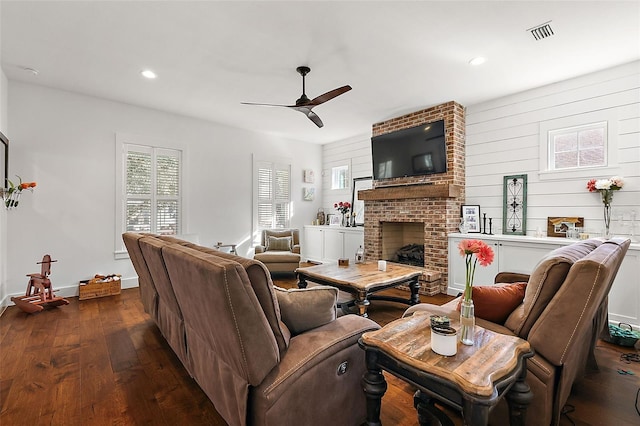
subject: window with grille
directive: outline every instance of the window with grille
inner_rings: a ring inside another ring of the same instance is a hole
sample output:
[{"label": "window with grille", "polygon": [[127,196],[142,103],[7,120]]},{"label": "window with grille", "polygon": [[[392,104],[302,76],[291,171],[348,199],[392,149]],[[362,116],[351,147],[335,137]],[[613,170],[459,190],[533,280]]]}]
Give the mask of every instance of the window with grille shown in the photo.
[{"label": "window with grille", "polygon": [[124,148],[125,160],[125,175],[124,210],[125,231],[142,232],[149,232],[167,235],[174,235],[180,233],[181,203],[180,179],[181,173],[181,152],[177,150],[127,144]]},{"label": "window with grille", "polygon": [[264,161],[255,161],[255,172],[254,191],[255,195],[254,208],[254,215],[258,230],[272,228],[288,228],[290,225],[290,218],[291,214],[290,207],[291,202],[290,189],[291,185],[290,176],[291,165]]},{"label": "window with grille", "polygon": [[549,154],[549,170],[558,170],[606,166],[607,162],[607,122],[600,122],[591,124],[572,127],[554,130],[548,132]]}]

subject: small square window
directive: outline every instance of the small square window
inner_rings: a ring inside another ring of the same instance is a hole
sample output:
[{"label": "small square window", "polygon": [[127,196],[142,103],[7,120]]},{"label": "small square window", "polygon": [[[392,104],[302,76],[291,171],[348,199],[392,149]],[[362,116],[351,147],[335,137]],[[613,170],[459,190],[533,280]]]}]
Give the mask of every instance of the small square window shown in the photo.
[{"label": "small square window", "polygon": [[591,124],[549,131],[548,135],[549,151],[549,170],[559,170],[592,167],[607,166],[607,122],[600,122]]},{"label": "small square window", "polygon": [[332,180],[331,189],[344,189],[349,188],[349,166],[347,165],[342,166],[332,167]]}]

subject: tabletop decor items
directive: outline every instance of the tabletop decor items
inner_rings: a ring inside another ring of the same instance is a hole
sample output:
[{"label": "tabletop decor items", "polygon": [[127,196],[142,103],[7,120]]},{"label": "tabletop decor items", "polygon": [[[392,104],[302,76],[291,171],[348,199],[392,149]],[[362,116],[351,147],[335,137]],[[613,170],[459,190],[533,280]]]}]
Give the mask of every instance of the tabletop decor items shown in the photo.
[{"label": "tabletop decor items", "polygon": [[605,237],[610,238],[611,204],[614,191],[622,189],[624,182],[622,177],[614,176],[609,179],[592,179],[587,182],[587,188],[589,192],[599,192],[601,196],[604,207]]},{"label": "tabletop decor items", "polygon": [[465,345],[474,345],[475,323],[474,305],[472,298],[472,289],[475,271],[478,262],[483,266],[488,266],[493,262],[494,256],[493,249],[482,240],[476,240],[470,239],[461,241],[458,246],[460,254],[465,258],[466,270],[465,289],[460,309],[460,329],[458,335],[458,340]]},{"label": "tabletop decor items", "polygon": [[342,215],[341,227],[342,226],[350,227],[349,221],[345,219],[345,215],[350,211],[351,205],[349,202],[342,202],[342,201],[338,203],[334,203],[334,208],[339,211]]}]

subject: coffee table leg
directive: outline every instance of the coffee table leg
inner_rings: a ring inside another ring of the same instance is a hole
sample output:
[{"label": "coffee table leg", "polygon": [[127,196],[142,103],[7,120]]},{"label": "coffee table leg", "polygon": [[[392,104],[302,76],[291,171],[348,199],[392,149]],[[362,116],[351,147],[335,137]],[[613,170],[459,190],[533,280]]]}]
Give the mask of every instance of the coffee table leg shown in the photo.
[{"label": "coffee table leg", "polygon": [[378,355],[376,351],[369,350],[365,350],[366,362],[367,370],[364,375],[361,382],[365,393],[367,406],[367,426],[381,426],[380,416],[381,406],[381,400],[388,387],[381,370],[377,365],[377,361]]},{"label": "coffee table leg", "polygon": [[420,279],[416,278],[411,281],[409,285],[411,293],[409,302],[411,306],[412,305],[419,304],[420,302],[419,292],[420,286],[419,280]]},{"label": "coffee table leg", "polygon": [[368,317],[367,310],[367,309],[370,304],[369,299],[368,301],[366,292],[358,292],[355,302],[356,306],[358,307],[359,315],[366,318]]},{"label": "coffee table leg", "polygon": [[305,278],[302,274],[298,273],[297,275],[298,279],[298,288],[303,289],[307,287],[307,283]]},{"label": "coffee table leg", "polygon": [[525,381],[527,372],[526,363],[526,359],[523,359],[523,363],[521,372],[517,380],[507,394],[506,397],[508,403],[510,420],[510,425],[525,426],[526,411],[529,404],[533,398],[533,394],[530,389],[529,385]]},{"label": "coffee table leg", "polygon": [[454,426],[453,421],[442,411],[435,406],[435,401],[419,390],[414,393],[414,407],[417,409],[419,425],[424,426]]}]

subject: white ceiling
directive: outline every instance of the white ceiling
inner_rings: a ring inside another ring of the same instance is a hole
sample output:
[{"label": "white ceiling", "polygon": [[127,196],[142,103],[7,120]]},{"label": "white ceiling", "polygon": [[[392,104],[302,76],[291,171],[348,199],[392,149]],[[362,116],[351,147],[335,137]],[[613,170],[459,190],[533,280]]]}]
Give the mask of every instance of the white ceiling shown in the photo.
[{"label": "white ceiling", "polygon": [[[8,78],[90,95],[320,144],[369,133],[372,124],[409,112],[454,100],[465,106],[640,59],[640,1],[407,1],[291,1],[285,2],[263,1],[67,1],[0,1],[2,67]],[[314,109],[326,125],[320,129],[298,112],[284,108],[240,105],[244,102],[293,104],[301,93],[301,78],[294,68],[307,64],[312,70],[306,79],[306,93],[311,98],[348,83],[354,89]],[[555,36],[538,41],[526,30],[550,20]],[[149,67],[159,75],[156,80],[145,80],[138,72]],[[475,56],[486,56],[487,63],[473,68],[467,62]],[[24,70],[25,66],[39,70],[37,76]]]}]

